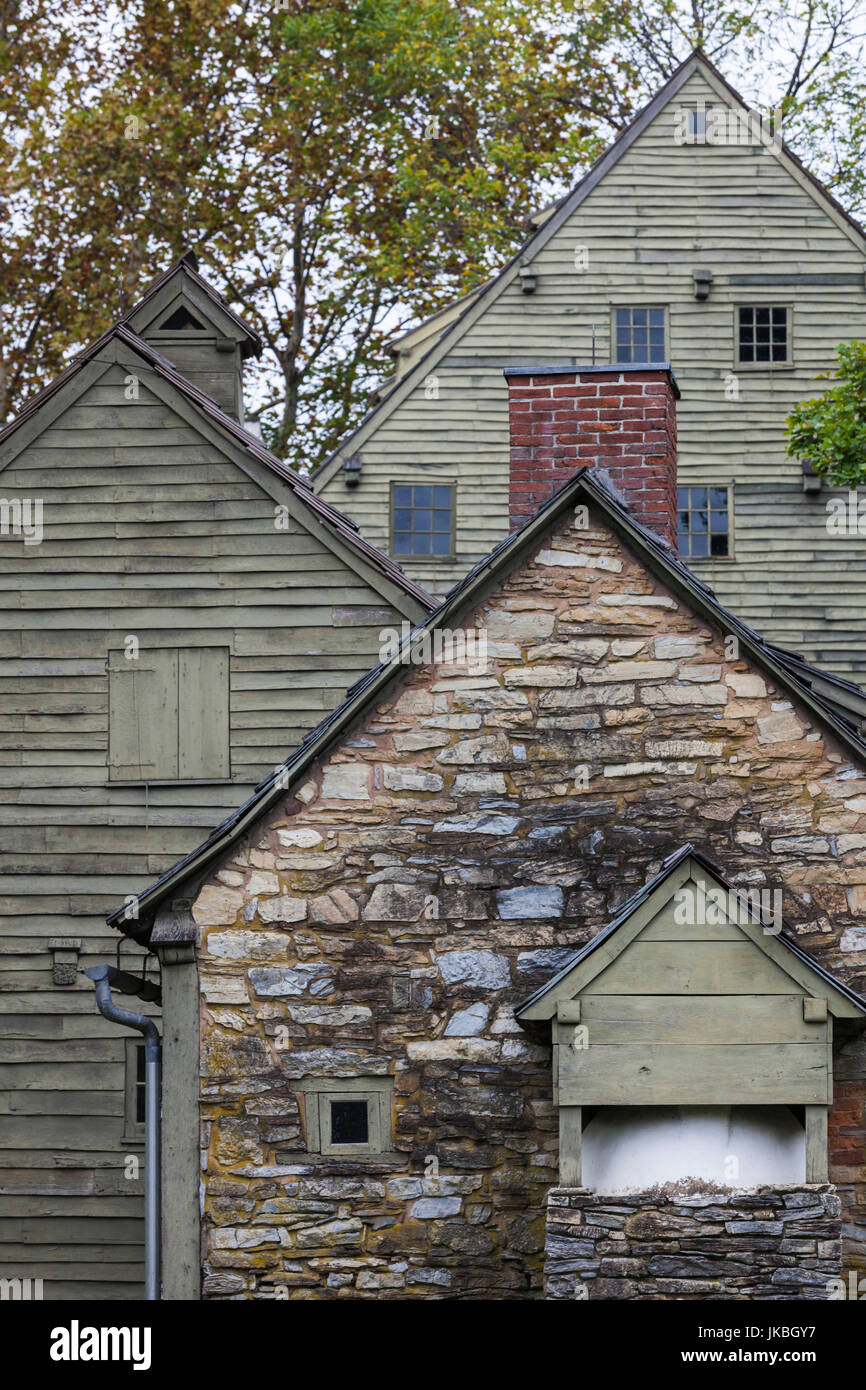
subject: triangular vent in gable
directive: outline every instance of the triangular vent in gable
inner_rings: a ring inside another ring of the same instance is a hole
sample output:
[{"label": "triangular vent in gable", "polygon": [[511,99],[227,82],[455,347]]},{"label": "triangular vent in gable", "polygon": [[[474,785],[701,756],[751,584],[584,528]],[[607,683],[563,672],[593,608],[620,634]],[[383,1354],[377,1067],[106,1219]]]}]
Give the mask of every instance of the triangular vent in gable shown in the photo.
[{"label": "triangular vent in gable", "polygon": [[184,305],[174,311],[160,326],[159,331],[167,330],[174,331],[190,330],[205,331],[205,327]]}]

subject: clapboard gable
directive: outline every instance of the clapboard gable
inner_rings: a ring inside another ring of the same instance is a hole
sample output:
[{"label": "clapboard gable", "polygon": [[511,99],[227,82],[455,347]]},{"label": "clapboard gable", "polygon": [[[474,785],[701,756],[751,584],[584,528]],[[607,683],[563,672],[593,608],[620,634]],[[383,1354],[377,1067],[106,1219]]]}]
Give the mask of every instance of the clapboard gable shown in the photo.
[{"label": "clapboard gable", "polygon": [[[529,1022],[556,1017],[563,1002],[567,1005],[587,994],[664,998],[667,1005],[679,998],[707,1000],[715,996],[790,996],[824,1000],[830,1013],[839,1018],[860,1018],[866,1010],[866,1003],[833,979],[784,933],[782,919],[770,909],[769,895],[733,887],[715,867],[688,845],[673,855],[655,878],[624,904],[612,923],[600,933],[542,989],[518,1008],[518,1016]],[[661,1009],[657,1015],[662,1033],[667,1029]]]},{"label": "clapboard gable", "polygon": [[[862,337],[866,328],[863,233],[790,155],[766,135],[745,143],[691,145],[676,143],[680,109],[705,105],[743,118],[747,111],[704,60],[693,58],[574,191],[558,205],[510,264],[439,334],[314,479],[317,490],[350,511],[368,537],[388,549],[392,483],[441,483],[456,488],[455,545],[450,560],[406,559],[407,570],[441,595],[507,532],[509,453],[505,366],[534,362],[590,364],[611,360],[613,310],[624,305],[664,309],[668,355],[683,394],[678,406],[678,477],[682,486],[726,486],[733,503],[730,557],[691,561],[726,603],[775,640],[842,674],[859,675],[866,667],[854,595],[866,569],[863,538],[827,536],[825,496],[804,496],[801,469],[785,452],[784,421],[795,403],[818,393],[817,375],[831,368],[837,343]],[[743,369],[736,361],[736,314],[742,304],[776,304],[789,311],[793,361],[774,371]],[[349,456],[362,459],[361,483],[347,489],[341,463]],[[694,269],[712,270],[709,298],[696,299]],[[534,293],[523,293],[520,266],[530,264],[536,280]],[[852,578],[844,592],[837,585],[840,568]],[[799,581],[808,562],[808,593]]]},{"label": "clapboard gable", "polygon": [[[5,619],[0,640],[0,931],[4,964],[0,984],[0,1034],[12,1100],[0,1147],[0,1216],[8,1232],[29,1230],[27,1243],[10,1240],[17,1267],[45,1280],[45,1297],[135,1297],[143,1274],[141,1179],[129,1181],[123,1165],[141,1142],[129,1110],[136,1094],[135,1054],[119,1031],[94,1013],[91,989],[79,970],[117,951],[104,915],[129,882],[142,885],[195,846],[325,714],[378,655],[380,628],[424,616],[430,603],[340,517],[149,345],[121,324],[102,336],[0,433],[0,491],[3,501],[0,574]],[[39,504],[41,536],[15,533],[15,506]]]}]

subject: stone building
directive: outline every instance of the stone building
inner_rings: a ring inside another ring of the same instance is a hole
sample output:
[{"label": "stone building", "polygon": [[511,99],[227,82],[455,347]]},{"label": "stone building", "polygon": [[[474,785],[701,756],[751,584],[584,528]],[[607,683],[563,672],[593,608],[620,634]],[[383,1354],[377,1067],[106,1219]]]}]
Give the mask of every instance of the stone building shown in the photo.
[{"label": "stone building", "polygon": [[[373,669],[305,742],[206,842],[139,897],[133,921],[119,908],[111,920],[163,962],[163,1296],[169,1298],[823,1298],[839,1276],[866,1266],[866,1052],[861,1031],[866,983],[866,755],[855,691],[760,638],[680,562],[671,544],[676,482],[676,385],[668,369],[511,372],[511,514],[533,510],[389,659]],[[604,467],[573,467],[604,432]]]}]

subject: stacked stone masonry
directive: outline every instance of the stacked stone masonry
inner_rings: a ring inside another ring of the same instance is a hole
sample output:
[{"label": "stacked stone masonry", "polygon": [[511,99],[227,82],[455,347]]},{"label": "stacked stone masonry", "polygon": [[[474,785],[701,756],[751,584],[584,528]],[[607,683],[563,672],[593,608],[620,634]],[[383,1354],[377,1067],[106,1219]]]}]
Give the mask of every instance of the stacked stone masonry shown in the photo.
[{"label": "stacked stone masonry", "polygon": [[841,1269],[841,1204],[833,1188],[824,1184],[744,1192],[670,1196],[650,1192],[606,1197],[580,1189],[555,1188],[549,1193],[544,1290],[548,1299],[629,1300],[824,1300],[837,1295]]},{"label": "stacked stone masonry", "polygon": [[[204,1295],[227,1298],[530,1298],[542,1296],[547,1192],[558,1183],[558,1143],[549,1040],[519,1027],[513,1009],[595,934],[674,849],[689,839],[718,862],[736,887],[781,889],[788,926],[820,962],[861,993],[866,985],[866,774],[803,706],[729,649],[725,637],[669,594],[596,519],[576,516],[561,523],[464,622],[487,630],[486,662],[412,666],[209,877],[195,901],[201,986]],[[863,1120],[866,1050],[861,1042],[837,1041],[830,1177],[842,1201],[843,1267],[866,1269],[866,1167]],[[392,1125],[385,1154],[356,1160],[308,1151],[309,1090],[317,1078],[391,1078]]]}]

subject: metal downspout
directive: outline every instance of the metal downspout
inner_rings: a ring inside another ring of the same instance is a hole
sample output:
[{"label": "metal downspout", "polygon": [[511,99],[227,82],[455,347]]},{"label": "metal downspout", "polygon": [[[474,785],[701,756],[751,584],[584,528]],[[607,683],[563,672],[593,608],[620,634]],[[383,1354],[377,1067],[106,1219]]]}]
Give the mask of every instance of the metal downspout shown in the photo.
[{"label": "metal downspout", "polygon": [[146,1301],[159,1301],[161,1289],[160,1272],[160,1176],[161,1044],[156,1024],[151,1018],[120,1007],[112,1001],[111,982],[122,973],[104,964],[85,969],[84,973],[94,981],[97,1005],[101,1014],[109,1021],[138,1030],[145,1038],[146,1081],[145,1148],[145,1221]]}]

